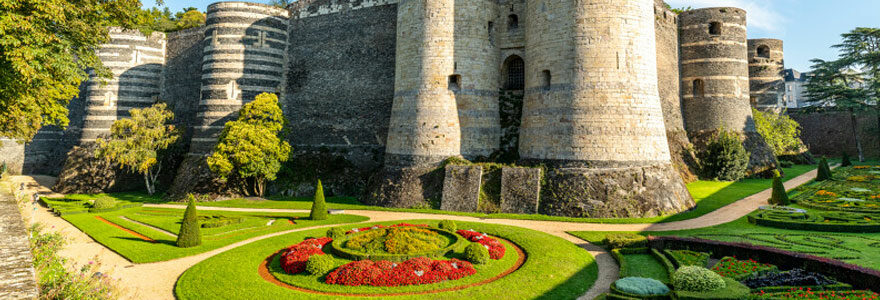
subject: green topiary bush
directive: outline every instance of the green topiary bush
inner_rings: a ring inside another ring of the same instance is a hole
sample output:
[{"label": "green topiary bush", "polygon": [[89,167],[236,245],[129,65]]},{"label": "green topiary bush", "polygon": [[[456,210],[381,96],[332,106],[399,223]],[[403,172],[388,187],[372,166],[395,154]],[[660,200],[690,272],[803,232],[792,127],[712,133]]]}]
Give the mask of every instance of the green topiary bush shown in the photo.
[{"label": "green topiary bush", "polygon": [[778,171],[774,170],[774,177],[772,181],[772,195],[769,201],[770,204],[779,205],[788,205],[791,203],[782,181],[780,175]]},{"label": "green topiary bush", "polygon": [[827,160],[823,157],[820,161],[817,171],[817,176],[815,180],[817,181],[821,181],[830,180],[832,177],[831,171],[829,166]]},{"label": "green topiary bush", "polygon": [[310,219],[313,220],[326,220],[328,217],[328,211],[326,207],[322,184],[320,180],[318,180],[317,186],[312,207],[311,206]]},{"label": "green topiary bush", "polygon": [[193,247],[201,245],[201,238],[200,225],[198,219],[195,203],[196,202],[191,200],[186,208],[176,243],[177,246],[183,248]]},{"label": "green topiary bush", "polygon": [[490,258],[488,250],[486,247],[478,243],[470,243],[465,249],[464,254],[466,260],[474,264],[484,264],[488,262]]},{"label": "green topiary bush", "polygon": [[608,234],[603,241],[610,249],[631,248],[636,248],[645,247],[647,244],[647,239],[643,236],[635,234],[629,233],[616,233],[612,234]]},{"label": "green topiary bush", "polygon": [[346,233],[346,230],[340,227],[334,227],[327,230],[326,236],[331,238],[334,240],[339,239],[345,237]]},{"label": "green topiary bush", "polygon": [[451,220],[441,220],[439,224],[439,228],[442,229],[450,231],[455,232],[457,228],[457,226],[455,222]]},{"label": "green topiary bush", "polygon": [[334,268],[334,262],[333,258],[329,255],[313,255],[308,258],[306,265],[306,270],[309,274],[316,275],[320,276],[326,274]]},{"label": "green topiary bush", "polygon": [[701,163],[701,169],[702,175],[706,178],[725,181],[736,181],[743,178],[746,174],[749,161],[750,154],[743,145],[739,134],[729,131],[722,130],[717,133],[701,152],[697,153]]},{"label": "green topiary bush", "polygon": [[116,206],[116,202],[113,198],[107,197],[98,197],[94,202],[92,206],[95,209],[110,209]]},{"label": "green topiary bush", "polygon": [[667,294],[671,291],[665,284],[655,279],[650,278],[632,277],[625,277],[614,282],[615,287],[619,290],[626,293],[642,296],[654,296]]},{"label": "green topiary bush", "polygon": [[672,276],[672,284],[675,289],[679,291],[704,292],[719,290],[725,288],[726,284],[723,278],[718,274],[706,268],[697,266],[684,266],[675,271]]},{"label": "green topiary bush", "polygon": [[842,156],[841,167],[846,167],[851,166],[853,165],[847,152],[843,152]]}]

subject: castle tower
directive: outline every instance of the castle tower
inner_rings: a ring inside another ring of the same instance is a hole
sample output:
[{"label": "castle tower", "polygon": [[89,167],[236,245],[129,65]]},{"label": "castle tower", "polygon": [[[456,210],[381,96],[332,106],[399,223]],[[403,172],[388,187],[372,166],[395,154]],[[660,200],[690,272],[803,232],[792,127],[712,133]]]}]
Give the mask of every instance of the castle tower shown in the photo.
[{"label": "castle tower", "polygon": [[570,0],[541,1],[528,0],[526,29],[526,84],[520,145],[520,155],[524,160],[545,163],[553,168],[548,172],[547,197],[541,199],[541,212],[546,214],[582,217],[624,217],[653,216],[686,210],[694,204],[683,182],[671,164],[660,100],[658,93],[653,0],[625,0],[621,1],[593,0],[578,1]]},{"label": "castle tower", "polygon": [[498,5],[493,1],[455,1],[453,70],[455,76],[462,76],[458,88],[454,90],[461,130],[461,153],[465,158],[488,157],[499,148],[501,129],[499,109],[500,68],[498,68],[500,52],[497,46],[500,24],[496,24],[498,17]]},{"label": "castle tower", "polygon": [[462,88],[463,76],[456,74],[454,36],[455,0],[415,0],[398,3],[397,53],[395,80],[395,93],[386,147],[385,163],[386,167],[417,168],[435,166],[448,157],[461,155],[461,130],[455,95]]},{"label": "castle tower", "polygon": [[685,125],[692,142],[699,149],[707,143],[712,135],[722,128],[744,134],[745,138],[744,145],[751,154],[749,166],[749,174],[756,174],[768,172],[776,168],[776,160],[770,148],[756,130],[749,103],[749,75],[747,47],[746,13],[743,9],[726,7],[724,8],[706,8],[683,12],[679,15],[681,58],[681,86]]},{"label": "castle tower", "polygon": [[109,68],[114,78],[105,80],[97,79],[93,71],[85,86],[86,113],[79,144],[94,142],[101,135],[109,134],[112,123],[118,119],[129,117],[129,110],[133,108],[141,108],[148,107],[157,102],[161,90],[162,70],[165,60],[165,34],[155,31],[151,36],[145,37],[137,30],[124,30],[120,28],[110,28],[110,41],[100,46],[97,55],[105,67]]},{"label": "castle tower", "polygon": [[763,111],[772,111],[779,112],[783,107],[783,101],[785,85],[783,76],[784,66],[784,62],[783,41],[776,39],[750,39],[748,42],[748,58],[750,89],[750,102],[753,108]]},{"label": "castle tower", "polygon": [[279,99],[283,99],[281,93],[284,89],[288,36],[288,10],[261,4],[241,2],[219,2],[209,5],[207,13],[201,95],[194,134],[190,148],[190,155],[204,155],[212,151],[218,137],[226,122],[235,119],[241,106],[253,100],[256,95],[265,92],[278,94]]},{"label": "castle tower", "polygon": [[201,72],[201,94],[188,155],[179,168],[169,193],[173,199],[182,197],[188,193],[213,193],[226,188],[211,186],[217,183],[206,164],[204,157],[211,153],[226,122],[237,118],[237,112],[245,104],[255,99],[256,95],[266,92],[276,94],[283,100],[282,92],[287,83],[286,70],[288,39],[288,10],[263,4],[240,2],[218,2],[208,6],[204,36],[203,62]]}]

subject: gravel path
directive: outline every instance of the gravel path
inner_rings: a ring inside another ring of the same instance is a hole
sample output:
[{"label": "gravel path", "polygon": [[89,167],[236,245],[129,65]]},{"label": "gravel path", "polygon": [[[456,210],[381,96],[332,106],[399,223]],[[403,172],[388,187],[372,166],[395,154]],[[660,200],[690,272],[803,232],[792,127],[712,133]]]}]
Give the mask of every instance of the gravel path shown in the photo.
[{"label": "gravel path", "polygon": [[[517,226],[540,231],[557,236],[572,242],[588,251],[595,257],[599,270],[599,276],[593,287],[578,300],[589,300],[607,291],[609,286],[618,278],[619,271],[616,263],[609,253],[603,249],[566,233],[568,231],[660,231],[702,228],[725,223],[741,218],[761,205],[766,205],[772,190],[767,189],[697,218],[676,222],[653,224],[605,224],[503,219],[483,219],[474,217],[385,211],[347,210],[343,213],[370,217],[369,222],[375,222],[411,219],[445,219]],[[60,232],[68,237],[69,243],[61,254],[80,264],[84,264],[97,258],[101,263],[101,271],[121,280],[117,284],[124,289],[125,299],[174,299],[173,290],[177,278],[187,269],[201,261],[228,250],[263,239],[298,231],[335,226],[329,225],[297,229],[274,233],[242,241],[208,252],[192,256],[161,262],[142,264],[133,264],[102,245],[97,243],[67,222],[51,213],[41,206],[37,206],[35,210],[31,207],[26,211],[32,214],[31,221],[45,224],[52,230]],[[30,191],[52,196],[64,196],[52,193],[48,188],[54,181],[54,177],[42,176],[15,176],[13,181],[26,183]],[[212,207],[199,207],[200,210],[253,212],[307,212],[307,210],[233,208]],[[792,189],[807,182],[817,175],[814,170],[785,182],[786,189]],[[144,207],[178,208],[183,209],[185,205],[145,204]],[[131,280],[141,278],[150,280]]]}]

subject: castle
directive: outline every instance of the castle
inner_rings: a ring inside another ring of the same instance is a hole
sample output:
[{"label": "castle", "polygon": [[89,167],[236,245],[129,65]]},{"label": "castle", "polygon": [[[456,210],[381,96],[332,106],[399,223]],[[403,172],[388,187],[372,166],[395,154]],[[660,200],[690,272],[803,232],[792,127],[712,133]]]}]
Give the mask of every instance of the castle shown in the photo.
[{"label": "castle", "polygon": [[[233,118],[240,107],[264,91],[278,94],[289,124],[288,139],[298,156],[318,152],[343,160],[351,168],[372,174],[361,201],[377,205],[416,208],[439,201],[441,209],[478,211],[482,186],[488,180],[500,180],[500,211],[584,217],[653,216],[687,210],[695,205],[681,177],[690,173],[691,145],[700,148],[711,134],[722,128],[742,132],[751,155],[750,174],[760,174],[776,168],[776,158],[755,129],[750,107],[767,108],[782,95],[782,42],[777,40],[746,40],[746,12],[736,8],[705,8],[674,14],[659,0],[299,0],[285,9],[246,2],[219,2],[208,6],[206,26],[164,34],[111,29],[111,41],[100,48],[98,55],[115,76],[105,83],[90,79],[69,107],[71,122],[69,129],[45,128],[24,148],[4,142],[3,155],[20,157],[18,168],[26,173],[60,174],[70,147],[91,143],[131,108],[146,107],[161,99],[175,111],[175,122],[185,129],[186,154],[172,169],[172,193],[196,192],[210,180],[204,162],[225,122]],[[482,165],[441,165],[450,156],[491,162],[499,153],[516,156],[516,166],[507,165],[489,179]]]}]

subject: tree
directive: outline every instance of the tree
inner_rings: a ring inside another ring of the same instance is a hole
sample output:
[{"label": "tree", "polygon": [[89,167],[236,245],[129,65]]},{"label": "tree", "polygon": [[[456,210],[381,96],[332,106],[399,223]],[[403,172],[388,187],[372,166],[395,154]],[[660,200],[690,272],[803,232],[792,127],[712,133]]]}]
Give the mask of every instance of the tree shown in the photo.
[{"label": "tree", "polygon": [[811,74],[805,86],[806,94],[810,101],[826,106],[848,111],[851,119],[851,130],[856,140],[859,161],[865,161],[860,137],[857,131],[858,125],[855,112],[874,109],[879,129],[880,127],[880,106],[877,101],[880,97],[880,28],[864,28],[860,27],[842,35],[842,43],[833,46],[841,51],[838,60],[828,61],[814,58]]},{"label": "tree", "polygon": [[841,167],[846,167],[851,166],[853,165],[851,161],[848,153],[844,151],[842,155]]},{"label": "tree", "polygon": [[182,220],[180,229],[176,243],[177,247],[186,248],[198,246],[202,244],[201,237],[200,226],[197,214],[194,197],[190,196],[190,200],[184,213],[184,216]]},{"label": "tree", "polygon": [[[210,169],[224,179],[234,175],[244,179],[251,179],[251,189],[258,197],[263,195],[267,181],[275,180],[277,174],[281,167],[281,163],[288,160],[291,148],[287,142],[280,139],[278,135],[286,122],[275,94],[264,93],[257,96],[255,100],[245,105],[240,111],[240,115],[236,121],[227,122],[212,155],[207,158],[207,162]],[[245,194],[250,192],[245,188]]]},{"label": "tree", "polygon": [[131,117],[118,120],[113,123],[109,139],[98,138],[97,142],[99,146],[95,157],[101,157],[143,175],[147,190],[150,195],[155,194],[155,185],[162,168],[159,163],[163,151],[173,144],[179,138],[180,134],[172,125],[166,125],[166,122],[174,118],[174,113],[167,109],[166,103],[158,103],[149,108],[129,110]]},{"label": "tree", "polygon": [[788,116],[771,112],[762,112],[752,108],[752,112],[757,130],[762,136],[773,151],[775,156],[798,154],[802,152],[806,147],[800,138],[800,125]]},{"label": "tree", "polygon": [[324,194],[322,185],[319,179],[318,182],[315,194],[313,203],[311,208],[310,217],[311,220],[325,220],[329,217],[327,216],[328,212],[326,206]]},{"label": "tree", "polygon": [[103,67],[96,54],[99,45],[109,41],[109,26],[135,27],[141,2],[137,0],[85,0],[81,1],[61,0],[46,1],[30,0],[0,1],[0,136],[28,142],[42,126],[55,125],[64,128],[69,122],[66,107],[71,99],[77,96],[81,82],[89,78],[86,69],[94,69],[97,76],[107,78],[111,76],[110,70]]},{"label": "tree", "polygon": [[206,16],[202,13],[194,8],[191,9],[182,14],[177,20],[176,25],[176,29],[179,30],[191,28],[198,27],[206,23]]},{"label": "tree", "polygon": [[790,200],[786,191],[779,172],[778,170],[774,170],[774,176],[772,182],[772,194],[769,203],[775,205],[786,205],[790,204]]}]

